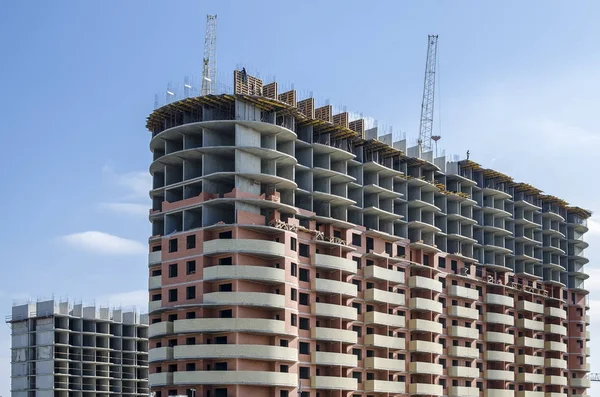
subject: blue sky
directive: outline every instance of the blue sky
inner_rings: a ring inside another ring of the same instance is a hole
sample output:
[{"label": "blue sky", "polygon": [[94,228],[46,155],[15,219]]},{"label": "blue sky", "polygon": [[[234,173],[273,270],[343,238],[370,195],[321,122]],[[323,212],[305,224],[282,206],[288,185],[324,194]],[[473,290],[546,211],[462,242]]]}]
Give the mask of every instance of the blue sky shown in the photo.
[{"label": "blue sky", "polygon": [[[266,79],[274,75],[280,83],[304,93],[312,91],[319,105],[328,99],[332,105],[360,112],[416,140],[419,120],[427,34],[439,34],[439,91],[434,130],[443,136],[438,145],[449,154],[463,154],[469,149],[473,160],[537,186],[572,203],[599,211],[600,184],[595,183],[600,135],[596,127],[600,82],[599,23],[600,3],[591,1],[419,2],[385,1],[357,2],[212,1],[62,1],[58,2],[3,0],[0,16],[0,83],[4,153],[0,179],[4,182],[0,202],[3,208],[2,248],[5,276],[0,281],[0,307],[9,315],[12,300],[53,296],[118,305],[140,304],[146,299],[147,265],[144,244],[151,230],[147,217],[150,155],[145,121],[157,92],[163,95],[168,81],[181,85],[184,76],[200,76],[206,13],[218,14],[217,56],[220,82],[230,86],[232,68],[241,65]],[[0,333],[0,395],[9,395],[9,330],[5,326]],[[595,261],[600,255],[600,223],[592,219],[588,271],[600,280]],[[600,287],[590,282],[592,305],[600,309]],[[593,324],[600,322],[598,315],[592,314]]]}]

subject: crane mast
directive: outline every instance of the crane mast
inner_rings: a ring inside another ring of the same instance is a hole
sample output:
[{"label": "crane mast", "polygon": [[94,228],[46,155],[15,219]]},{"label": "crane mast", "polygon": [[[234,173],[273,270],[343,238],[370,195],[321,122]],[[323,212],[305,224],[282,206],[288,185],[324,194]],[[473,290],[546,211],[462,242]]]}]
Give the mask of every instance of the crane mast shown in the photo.
[{"label": "crane mast", "polygon": [[422,146],[422,151],[424,152],[433,150],[432,143],[433,118],[434,108],[435,84],[435,79],[437,55],[437,47],[438,35],[428,35],[428,48],[427,53],[425,74],[423,95],[421,113],[419,140]]},{"label": "crane mast", "polygon": [[216,21],[217,15],[207,15],[206,29],[204,49],[201,95],[207,95],[216,93]]}]

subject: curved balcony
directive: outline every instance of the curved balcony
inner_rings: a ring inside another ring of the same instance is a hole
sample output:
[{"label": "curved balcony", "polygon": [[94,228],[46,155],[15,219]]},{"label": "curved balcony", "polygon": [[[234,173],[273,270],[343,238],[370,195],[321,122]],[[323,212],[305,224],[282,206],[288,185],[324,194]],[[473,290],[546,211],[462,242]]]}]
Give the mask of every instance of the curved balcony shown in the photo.
[{"label": "curved balcony", "polygon": [[405,284],[405,273],[403,272],[396,271],[377,266],[365,266],[363,273],[365,279],[375,279],[379,280],[388,281],[395,284]]},{"label": "curved balcony", "polygon": [[559,359],[549,358],[544,360],[544,366],[547,368],[552,368],[567,369],[567,361],[562,359]]},{"label": "curved balcony", "polygon": [[448,289],[447,296],[453,296],[458,297],[469,300],[478,300],[479,296],[478,292],[476,289],[459,286],[455,285],[451,285]]},{"label": "curved balcony", "polygon": [[456,220],[459,221],[461,225],[473,225],[477,224],[477,221],[471,218],[458,214],[448,213],[447,216],[447,220],[450,221]]},{"label": "curved balcony", "polygon": [[404,316],[403,316],[372,311],[373,312],[366,312],[364,315],[364,324],[375,324],[384,325],[396,328],[401,328],[405,327],[406,321]]},{"label": "curved balcony", "polygon": [[514,307],[514,299],[510,297],[491,293],[487,293],[485,299],[485,304],[498,305],[510,307]]},{"label": "curved balcony", "polygon": [[416,220],[410,220],[408,223],[408,228],[411,229],[420,229],[425,232],[430,232],[437,233],[441,232],[441,229],[431,224],[422,221]]},{"label": "curved balcony", "polygon": [[366,302],[372,302],[387,303],[393,305],[405,305],[405,295],[395,292],[391,292],[378,289],[374,288],[365,289],[364,298]]},{"label": "curved balcony", "polygon": [[405,382],[390,381],[376,380],[366,380],[364,383],[364,388],[366,392],[384,393],[397,394],[404,394],[406,390],[406,386]]},{"label": "curved balcony", "polygon": [[255,239],[216,239],[214,240],[204,241],[203,246],[204,254],[208,256],[213,255],[237,253],[242,253],[266,257],[269,258],[285,258],[285,245],[281,243],[271,241]]},{"label": "curved balcony", "polygon": [[518,301],[516,305],[516,309],[519,311],[527,311],[540,314],[544,314],[544,305],[528,301],[522,300],[523,301]]},{"label": "curved balcony", "polygon": [[577,388],[590,388],[591,384],[590,379],[586,378],[570,378],[570,382],[569,383],[570,387]]},{"label": "curved balcony", "polygon": [[248,318],[204,318],[202,319],[192,319],[178,320],[174,321],[173,333],[177,334],[188,333],[207,333],[230,332],[241,332],[265,334],[273,334],[278,335],[289,334],[289,330],[286,330],[286,322],[279,320]]},{"label": "curved balcony", "polygon": [[544,341],[545,340],[541,339],[526,337],[518,337],[517,340],[517,346],[532,347],[530,348],[539,349],[543,349],[544,347]]},{"label": "curved balcony", "polygon": [[510,326],[514,326],[514,317],[509,315],[497,313],[493,313],[489,312],[484,314],[484,321],[490,323],[502,324],[505,325]]},{"label": "curved balcony", "polygon": [[162,285],[162,276],[152,276],[154,277],[149,277],[149,279],[148,286],[149,290],[162,288],[161,287]]},{"label": "curved balcony", "polygon": [[421,374],[442,375],[443,373],[443,367],[441,364],[437,364],[424,362],[411,362],[409,365],[409,372],[412,374]]},{"label": "curved balcony", "polygon": [[544,328],[545,333],[548,334],[557,334],[562,336],[566,336],[567,334],[567,328],[561,325],[551,324],[546,324]]},{"label": "curved balcony", "polygon": [[442,283],[439,281],[424,277],[420,276],[410,276],[409,279],[409,288],[423,289],[430,290],[438,293],[442,291]]},{"label": "curved balcony", "polygon": [[479,320],[479,313],[477,309],[475,309],[459,306],[449,306],[448,309],[448,316],[464,318],[475,320]]},{"label": "curved balcony", "polygon": [[172,360],[174,356],[172,347],[162,347],[158,348],[149,349],[148,354],[148,362],[155,362],[168,360]]},{"label": "curved balcony", "polygon": [[515,354],[513,353],[501,351],[487,350],[484,354],[484,359],[488,361],[492,361],[507,362],[513,363],[514,362]]},{"label": "curved balcony", "polygon": [[339,318],[351,321],[357,321],[357,310],[353,307],[345,306],[334,304],[315,302],[311,303],[311,313],[316,316],[332,318]]},{"label": "curved balcony", "polygon": [[545,377],[545,382],[543,382],[547,385],[552,385],[567,386],[567,378],[564,376],[548,375],[546,376]]},{"label": "curved balcony", "polygon": [[162,300],[157,300],[155,301],[150,301],[148,304],[148,313],[152,313],[157,311],[161,309],[162,307]]},{"label": "curved balcony", "polygon": [[409,392],[412,396],[414,394],[418,395],[439,396],[443,396],[443,387],[440,385],[436,385],[421,383],[410,383],[409,386]]},{"label": "curved balcony", "polygon": [[461,357],[468,358],[479,358],[480,354],[478,349],[476,348],[465,347],[459,346],[452,346],[448,347],[448,355],[451,356]]},{"label": "curved balcony", "polygon": [[311,354],[311,360],[312,364],[321,365],[332,366],[355,367],[357,366],[357,356],[352,354],[338,353],[317,351],[313,351]]},{"label": "curved balcony", "polygon": [[312,193],[313,198],[316,200],[329,203],[334,207],[339,206],[346,206],[355,205],[356,201],[350,199],[342,196],[331,193],[324,192],[316,190],[313,190]]},{"label": "curved balcony", "polygon": [[213,292],[203,294],[203,304],[206,306],[245,306],[260,307],[276,309],[285,309],[286,299],[285,295],[281,295],[270,293],[248,292]]},{"label": "curved balcony", "polygon": [[499,389],[491,389],[487,388],[484,392],[484,397],[515,397],[515,393],[517,393],[513,390]]},{"label": "curved balcony", "polygon": [[447,368],[447,375],[451,377],[464,378],[480,378],[480,370],[475,367],[453,366]]},{"label": "curved balcony", "polygon": [[442,334],[442,324],[438,323],[438,322],[421,319],[410,319],[408,327],[410,331],[433,332],[431,333]]},{"label": "curved balcony", "polygon": [[409,307],[411,310],[422,311],[429,311],[441,314],[443,311],[442,303],[430,299],[424,298],[420,298],[410,298],[409,303]]},{"label": "curved balcony", "polygon": [[317,389],[332,390],[348,390],[355,391],[358,386],[357,380],[353,378],[340,377],[330,376],[311,376],[311,388]]},{"label": "curved balcony", "polygon": [[540,356],[536,356],[524,354],[518,354],[520,355],[516,355],[517,359],[516,363],[522,365],[543,366],[544,366],[544,357]]},{"label": "curved balcony", "polygon": [[546,210],[542,212],[542,217],[548,218],[559,221],[560,222],[565,222],[565,218],[558,213],[557,213],[550,210]]},{"label": "curved balcony", "polygon": [[150,324],[148,328],[148,332],[149,338],[150,338],[161,335],[172,334],[173,332],[173,322],[163,321],[162,322],[154,323],[155,324]]},{"label": "curved balcony", "polygon": [[221,265],[219,266],[204,267],[203,272],[203,277],[204,281],[237,280],[258,281],[268,283],[285,283],[285,270],[281,269],[263,266],[235,265]]},{"label": "curved balcony", "polygon": [[419,208],[422,210],[420,211],[429,212],[441,212],[441,209],[433,204],[419,199],[412,199],[407,202],[407,206],[410,208]]},{"label": "curved balcony", "polygon": [[517,397],[545,397],[547,396],[544,392],[540,391],[517,391],[516,396]]},{"label": "curved balcony", "polygon": [[514,382],[515,378],[515,374],[513,371],[499,370],[486,370],[484,373],[484,378],[487,380],[494,380],[509,381]]},{"label": "curved balcony", "polygon": [[175,346],[173,356],[175,360],[219,359],[249,359],[271,361],[296,361],[298,357],[298,351],[294,348],[265,345],[223,344],[207,344],[203,345],[187,345]]},{"label": "curved balcony", "polygon": [[500,218],[505,218],[512,217],[512,214],[509,212],[499,208],[488,206],[484,206],[483,205],[482,210],[485,214],[493,214],[495,217]]},{"label": "curved balcony", "polygon": [[347,174],[330,169],[325,168],[321,167],[311,167],[314,179],[326,178],[330,178],[332,183],[344,183],[355,182],[356,180],[355,178]]},{"label": "curved balcony", "polygon": [[526,373],[518,373],[516,377],[516,381],[519,383],[529,383],[540,384],[544,383],[544,375],[542,374]]},{"label": "curved balcony", "polygon": [[364,342],[365,346],[370,346],[388,348],[394,350],[404,350],[406,346],[405,338],[394,337],[382,335],[374,334],[368,334],[364,336]]},{"label": "curved balcony", "polygon": [[543,321],[538,321],[522,318],[521,319],[517,319],[516,324],[517,328],[527,329],[528,330],[532,330],[535,332],[544,330],[544,325]]},{"label": "curved balcony", "polygon": [[511,199],[512,197],[510,194],[498,189],[491,187],[484,187],[483,190],[483,195],[486,196],[493,196],[497,199]]},{"label": "curved balcony", "polygon": [[478,388],[474,387],[458,386],[450,386],[449,389],[448,393],[448,397],[478,397],[480,396],[480,392]]},{"label": "curved balcony", "polygon": [[404,360],[384,358],[378,357],[366,357],[364,363],[365,370],[366,369],[383,370],[395,372],[404,372],[406,368],[405,362]]},{"label": "curved balcony", "polygon": [[546,307],[545,310],[544,314],[549,317],[557,317],[561,319],[566,319],[567,315],[566,310],[560,308],[550,307]]},{"label": "curved balcony", "polygon": [[162,373],[153,373],[148,375],[148,386],[151,387],[164,386],[173,384],[173,373],[170,373],[164,372]]},{"label": "curved balcony", "polygon": [[395,198],[399,198],[403,196],[403,194],[383,187],[379,185],[375,184],[368,184],[363,186],[363,190],[365,194],[378,194],[378,197],[384,199]]},{"label": "curved balcony", "polygon": [[256,371],[217,371],[187,371],[173,372],[173,385],[238,385],[275,386],[292,388],[297,386],[297,374],[278,372]]},{"label": "curved balcony", "polygon": [[331,270],[340,270],[345,273],[350,273],[355,274],[357,271],[357,264],[353,260],[334,256],[321,254],[315,254],[312,260],[313,265],[318,268],[321,268]]},{"label": "curved balcony", "polygon": [[467,339],[479,339],[479,333],[478,329],[474,328],[467,327],[461,326],[451,326],[447,329],[450,336],[462,338]]},{"label": "curved balcony", "polygon": [[484,341],[491,343],[499,343],[510,344],[510,345],[514,344],[515,340],[515,336],[510,334],[497,332],[488,331],[484,333],[485,338]]},{"label": "curved balcony", "polygon": [[311,280],[311,288],[320,293],[327,294],[340,294],[344,296],[351,297],[357,297],[358,294],[356,285],[350,283],[334,280],[324,279],[320,278],[316,278]]},{"label": "curved balcony", "polygon": [[417,340],[409,341],[409,351],[413,352],[426,353],[438,354],[439,355],[443,353],[443,346],[439,343],[435,342],[421,341]]},{"label": "curved balcony", "polygon": [[555,351],[565,353],[567,352],[567,347],[566,343],[550,341],[546,341],[544,345],[544,348],[549,351]]},{"label": "curved balcony", "polygon": [[320,327],[312,327],[311,330],[311,338],[321,341],[338,342],[350,344],[356,344],[358,340],[357,334],[355,331],[349,330]]}]

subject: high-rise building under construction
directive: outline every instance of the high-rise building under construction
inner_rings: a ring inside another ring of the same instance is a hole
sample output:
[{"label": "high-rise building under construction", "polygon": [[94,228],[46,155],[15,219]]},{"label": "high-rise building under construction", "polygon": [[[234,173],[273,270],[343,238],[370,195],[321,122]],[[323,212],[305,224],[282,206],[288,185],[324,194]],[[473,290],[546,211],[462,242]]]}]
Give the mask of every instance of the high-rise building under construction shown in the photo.
[{"label": "high-rise building under construction", "polygon": [[468,159],[451,161],[378,133],[377,128],[365,129],[364,119],[350,120],[348,113],[332,114],[332,106],[315,107],[313,98],[297,101],[295,91],[278,92],[276,83],[267,84],[244,72],[235,71],[233,92],[181,99],[154,110],[147,120],[153,161],[149,169],[153,177],[149,266],[149,385],[155,396],[180,395],[208,397],[448,396],[455,397],[578,397],[586,396],[589,348],[584,233],[589,212]]}]

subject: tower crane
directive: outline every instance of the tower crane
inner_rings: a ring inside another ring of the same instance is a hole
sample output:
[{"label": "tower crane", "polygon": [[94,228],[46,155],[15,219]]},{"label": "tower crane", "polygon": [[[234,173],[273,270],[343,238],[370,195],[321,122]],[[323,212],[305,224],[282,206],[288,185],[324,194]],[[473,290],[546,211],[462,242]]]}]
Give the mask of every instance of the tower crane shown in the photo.
[{"label": "tower crane", "polygon": [[[437,49],[438,35],[428,35],[428,45],[424,83],[423,97],[422,101],[420,127],[419,138],[423,152],[433,150],[432,143],[433,117],[434,110],[435,78],[437,58]],[[436,135],[436,145],[440,137]]]},{"label": "tower crane", "polygon": [[207,95],[216,93],[216,25],[217,15],[207,15],[206,29],[204,49],[203,66],[201,90],[201,95]]}]

